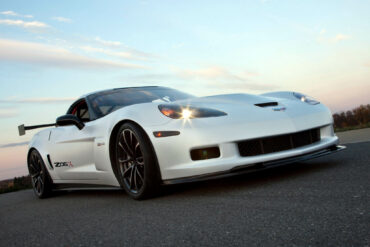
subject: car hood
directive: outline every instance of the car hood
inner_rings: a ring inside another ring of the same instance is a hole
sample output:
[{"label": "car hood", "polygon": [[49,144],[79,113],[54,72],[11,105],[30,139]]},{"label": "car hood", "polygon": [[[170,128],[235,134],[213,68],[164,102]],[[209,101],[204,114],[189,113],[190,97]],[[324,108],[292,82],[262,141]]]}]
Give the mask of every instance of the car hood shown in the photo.
[{"label": "car hood", "polygon": [[174,104],[178,104],[186,106],[201,107],[219,110],[227,113],[227,119],[232,122],[247,121],[245,120],[258,122],[271,121],[275,121],[281,119],[286,119],[299,118],[303,119],[310,118],[322,118],[323,114],[330,122],[331,115],[329,110],[323,104],[314,105],[310,105],[294,98],[290,92],[287,92],[279,97],[270,94],[269,96],[263,95],[241,94],[228,94],[211,96],[194,98],[173,102]]},{"label": "car hood", "polygon": [[256,104],[273,103],[280,104],[288,99],[281,99],[270,97],[260,95],[244,94],[222,94],[224,95],[207,96],[203,97],[199,97],[183,100],[173,102],[182,105],[187,105],[201,107],[213,107],[221,108],[218,110],[222,110],[225,108],[234,107],[232,108],[244,107],[248,105],[251,106],[255,106]]}]

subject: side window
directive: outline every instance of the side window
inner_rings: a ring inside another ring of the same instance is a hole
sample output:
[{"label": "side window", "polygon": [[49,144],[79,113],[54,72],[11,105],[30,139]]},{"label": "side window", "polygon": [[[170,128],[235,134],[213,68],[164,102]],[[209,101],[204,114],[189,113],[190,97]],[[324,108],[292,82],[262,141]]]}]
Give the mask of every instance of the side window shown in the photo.
[{"label": "side window", "polygon": [[69,114],[72,114],[79,118],[81,121],[86,122],[90,121],[90,118],[87,104],[86,103],[84,99],[73,106],[70,111]]}]

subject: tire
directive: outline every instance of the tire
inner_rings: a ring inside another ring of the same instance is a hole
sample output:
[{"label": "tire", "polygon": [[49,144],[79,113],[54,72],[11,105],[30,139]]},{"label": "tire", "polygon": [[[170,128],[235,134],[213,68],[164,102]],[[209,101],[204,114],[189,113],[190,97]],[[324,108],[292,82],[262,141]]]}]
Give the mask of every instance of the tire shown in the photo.
[{"label": "tire", "polygon": [[116,136],[115,149],[115,163],[118,173],[118,179],[121,185],[128,195],[134,199],[139,200],[154,197],[159,192],[160,184],[160,175],[155,154],[150,141],[142,129],[135,125],[130,123],[125,123],[120,128]]},{"label": "tire", "polygon": [[42,158],[38,151],[36,150],[32,150],[29,156],[28,163],[28,168],[32,183],[33,190],[37,197],[42,198],[46,198],[52,195],[52,187],[53,185],[52,180],[49,175]]}]

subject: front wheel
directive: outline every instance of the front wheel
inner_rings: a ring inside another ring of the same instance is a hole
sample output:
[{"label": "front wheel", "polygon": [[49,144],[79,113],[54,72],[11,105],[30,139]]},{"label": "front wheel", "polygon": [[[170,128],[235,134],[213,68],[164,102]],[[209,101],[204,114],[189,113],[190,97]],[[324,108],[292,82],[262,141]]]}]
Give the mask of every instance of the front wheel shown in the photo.
[{"label": "front wheel", "polygon": [[33,150],[30,154],[29,156],[28,163],[28,168],[31,179],[34,192],[39,198],[45,198],[51,195],[52,191],[52,181],[46,169],[45,165],[41,156],[37,150]]},{"label": "front wheel", "polygon": [[135,125],[130,123],[125,123],[119,129],[115,144],[115,162],[117,166],[120,184],[131,197],[135,199],[143,199],[151,197],[157,194],[160,186],[160,178],[155,155],[149,139],[141,129]]}]

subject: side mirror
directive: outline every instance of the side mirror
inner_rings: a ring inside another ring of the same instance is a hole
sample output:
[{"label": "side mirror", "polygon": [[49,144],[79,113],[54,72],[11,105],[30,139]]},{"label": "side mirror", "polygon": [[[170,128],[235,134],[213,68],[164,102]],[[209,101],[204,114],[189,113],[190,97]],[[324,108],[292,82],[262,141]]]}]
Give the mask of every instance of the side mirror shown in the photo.
[{"label": "side mirror", "polygon": [[84,128],[85,124],[78,118],[74,115],[70,114],[66,114],[66,115],[61,116],[56,119],[56,125],[59,126],[63,126],[74,125],[80,130]]}]

